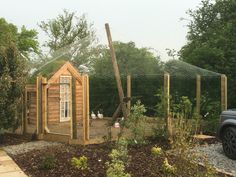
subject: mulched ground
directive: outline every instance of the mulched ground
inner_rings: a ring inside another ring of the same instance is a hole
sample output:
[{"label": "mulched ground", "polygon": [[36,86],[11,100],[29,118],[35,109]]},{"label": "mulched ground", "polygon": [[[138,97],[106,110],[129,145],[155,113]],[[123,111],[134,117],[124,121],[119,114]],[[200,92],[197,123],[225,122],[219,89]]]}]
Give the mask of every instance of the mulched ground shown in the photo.
[{"label": "mulched ground", "polygon": [[22,135],[9,133],[5,133],[4,135],[3,142],[0,143],[0,147],[3,146],[14,145],[24,143],[31,141],[32,137],[31,135]]},{"label": "mulched ground", "polygon": [[[23,154],[12,157],[16,162],[22,169],[28,175],[32,177],[106,177],[106,167],[105,162],[110,160],[108,156],[112,149],[113,145],[105,144],[100,144],[98,145],[78,146],[67,145],[63,145],[55,147],[49,147],[45,149],[41,150],[36,150]],[[165,176],[162,170],[162,164],[164,160],[164,157],[156,157],[152,155],[150,150],[154,145],[161,147],[166,150],[170,149],[166,141],[158,139],[160,140],[152,140],[150,144],[141,146],[137,146],[129,147],[129,154],[131,157],[131,161],[128,166],[126,170],[128,172],[134,177],[159,177]],[[71,166],[71,158],[76,157],[78,158],[83,155],[88,158],[88,165],[89,169],[84,171],[76,169]],[[41,168],[42,158],[49,155],[53,155],[57,159],[55,168],[48,170],[42,170]],[[179,163],[180,168],[183,165],[189,165],[181,162],[179,160],[176,156],[170,155],[169,154],[168,159],[170,164],[175,164]],[[204,167],[199,167],[198,171],[204,171]],[[188,176],[191,175],[183,172],[182,176]],[[220,174],[217,176],[226,176],[221,174]]]}]

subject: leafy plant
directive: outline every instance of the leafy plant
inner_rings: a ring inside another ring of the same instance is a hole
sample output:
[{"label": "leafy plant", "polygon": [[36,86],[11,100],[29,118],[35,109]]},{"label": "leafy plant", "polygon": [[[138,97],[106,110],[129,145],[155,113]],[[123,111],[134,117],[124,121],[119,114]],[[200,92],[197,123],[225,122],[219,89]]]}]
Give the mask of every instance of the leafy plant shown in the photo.
[{"label": "leafy plant", "polygon": [[106,173],[108,177],[130,177],[132,176],[128,173],[125,173],[125,166],[129,164],[130,158],[129,154],[128,156],[127,144],[128,144],[126,140],[122,138],[117,142],[117,146],[116,149],[113,149],[109,156],[111,158],[111,162],[106,162],[106,164],[108,168]]},{"label": "leafy plant", "polygon": [[130,177],[132,176],[128,173],[125,173],[125,166],[123,162],[121,161],[117,161],[112,163],[107,163],[108,168],[106,173],[107,175],[107,177]]},{"label": "leafy plant", "polygon": [[145,137],[146,118],[147,117],[143,114],[146,112],[145,106],[142,104],[141,105],[141,101],[137,101],[135,105],[131,107],[131,112],[127,119],[125,123],[125,126],[131,130],[133,136],[132,138],[138,142],[143,142]]},{"label": "leafy plant", "polygon": [[[182,96],[179,104],[175,104],[175,106],[174,110],[178,110],[178,112],[172,112],[172,116],[175,118],[174,123],[174,129],[173,144],[172,144],[174,148],[181,148],[188,147],[189,144],[192,140],[192,135],[196,129],[197,120],[197,114],[192,114],[192,104],[188,98],[189,97]],[[196,118],[192,117],[192,119],[189,118],[191,118],[190,115],[195,116],[196,116]]]},{"label": "leafy plant", "polygon": [[221,106],[220,101],[215,101],[210,97],[208,93],[204,93],[201,98],[201,113],[202,117],[201,126],[200,132],[201,130],[203,133],[214,134],[216,133],[218,125],[220,112],[221,112]]},{"label": "leafy plant", "polygon": [[167,158],[165,158],[165,160],[163,162],[162,168],[165,174],[168,176],[175,174],[177,169],[175,166],[170,165]]},{"label": "leafy plant", "polygon": [[43,157],[40,165],[40,169],[45,170],[50,170],[54,168],[55,168],[56,164],[56,160],[57,161],[54,155],[47,155]]},{"label": "leafy plant", "polygon": [[71,160],[71,165],[76,168],[79,169],[84,170],[88,169],[88,161],[87,157],[83,156],[82,155],[79,159],[75,157],[74,156]]},{"label": "leafy plant", "polygon": [[111,162],[107,162],[106,164],[108,168],[106,173],[108,177],[129,177],[132,176],[128,173],[125,173],[125,165],[124,161],[122,161],[123,158],[122,153],[121,151],[114,149],[113,149],[111,153],[109,155],[110,159],[111,157]]},{"label": "leafy plant", "polygon": [[153,155],[158,156],[162,155],[163,153],[163,152],[162,148],[158,147],[152,147],[151,152]]}]

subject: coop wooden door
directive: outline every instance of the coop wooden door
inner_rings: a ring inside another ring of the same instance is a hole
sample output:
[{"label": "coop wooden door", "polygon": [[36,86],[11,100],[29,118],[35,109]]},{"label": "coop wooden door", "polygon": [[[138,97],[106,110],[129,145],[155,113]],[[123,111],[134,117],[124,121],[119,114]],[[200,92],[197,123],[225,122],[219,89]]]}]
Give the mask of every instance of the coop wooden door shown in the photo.
[{"label": "coop wooden door", "polygon": [[71,86],[70,88],[71,82],[71,76],[60,76],[60,122],[62,122],[69,121],[71,118]]}]

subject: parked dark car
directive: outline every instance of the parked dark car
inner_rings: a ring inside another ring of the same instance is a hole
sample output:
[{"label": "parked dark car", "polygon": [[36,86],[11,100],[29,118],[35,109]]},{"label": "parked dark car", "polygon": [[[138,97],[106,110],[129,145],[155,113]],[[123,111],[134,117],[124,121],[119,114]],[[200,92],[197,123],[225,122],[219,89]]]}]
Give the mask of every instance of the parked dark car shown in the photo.
[{"label": "parked dark car", "polygon": [[232,110],[223,111],[221,114],[220,119],[220,124],[218,130],[218,137],[221,139],[223,147],[224,152],[226,156],[232,159],[236,160],[236,109],[232,109]]}]

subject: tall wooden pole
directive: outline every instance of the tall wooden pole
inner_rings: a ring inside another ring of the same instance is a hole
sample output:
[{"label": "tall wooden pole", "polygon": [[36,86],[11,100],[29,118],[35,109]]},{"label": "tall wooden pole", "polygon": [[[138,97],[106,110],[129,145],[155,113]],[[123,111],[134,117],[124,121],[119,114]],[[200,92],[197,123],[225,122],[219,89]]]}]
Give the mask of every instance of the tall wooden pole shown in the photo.
[{"label": "tall wooden pole", "polygon": [[37,116],[36,114],[37,118],[37,127],[36,131],[37,133],[38,139],[42,139],[43,137],[44,129],[43,124],[44,120],[43,122],[44,114],[44,108],[43,101],[44,103],[43,90],[44,92],[43,87],[44,81],[42,76],[38,76],[37,79],[36,88],[37,86],[36,97],[37,97],[36,100],[37,101],[36,106]]},{"label": "tall wooden pole", "polygon": [[164,97],[165,115],[167,130],[169,140],[172,142],[173,138],[172,140],[172,128],[170,114],[170,77],[169,73],[165,73],[164,76]]},{"label": "tall wooden pole", "polygon": [[196,111],[199,116],[200,113],[201,99],[201,76],[199,75],[197,75],[196,80]]},{"label": "tall wooden pole", "polygon": [[127,114],[129,115],[130,114],[131,104],[131,77],[129,74],[127,77],[127,96],[129,99],[129,101],[127,103]]},{"label": "tall wooden pole", "polygon": [[45,131],[46,126],[47,128],[47,79],[43,77],[42,78],[42,117],[41,124],[42,130],[41,130],[43,134]]},{"label": "tall wooden pole", "polygon": [[88,106],[89,102],[89,83],[88,85],[89,79],[87,75],[83,75],[82,77],[83,81],[82,79],[83,89],[83,101],[84,99],[83,104],[83,137],[84,143],[89,140],[90,136],[89,121],[89,104]]},{"label": "tall wooden pole", "polygon": [[71,86],[72,90],[72,137],[71,135],[72,139],[77,139],[77,125],[76,110],[76,80],[73,76],[72,79],[72,88]]},{"label": "tall wooden pole", "polygon": [[27,122],[27,103],[28,105],[27,100],[27,91],[26,86],[24,91],[23,98],[23,110],[22,125],[22,132],[24,135],[27,131],[27,124],[26,126]]},{"label": "tall wooden pole", "polygon": [[124,100],[124,93],[122,87],[121,79],[120,78],[120,74],[117,62],[115,51],[113,46],[111,34],[110,30],[109,25],[107,22],[105,25],[108,41],[111,54],[113,67],[116,80],[119,96],[120,101],[123,114],[124,118],[127,118],[127,113],[126,106],[123,100]]},{"label": "tall wooden pole", "polygon": [[227,79],[226,75],[221,75],[221,109],[222,111],[227,110]]}]

